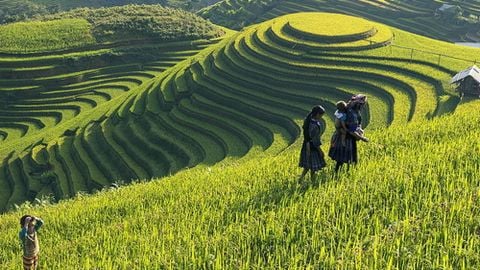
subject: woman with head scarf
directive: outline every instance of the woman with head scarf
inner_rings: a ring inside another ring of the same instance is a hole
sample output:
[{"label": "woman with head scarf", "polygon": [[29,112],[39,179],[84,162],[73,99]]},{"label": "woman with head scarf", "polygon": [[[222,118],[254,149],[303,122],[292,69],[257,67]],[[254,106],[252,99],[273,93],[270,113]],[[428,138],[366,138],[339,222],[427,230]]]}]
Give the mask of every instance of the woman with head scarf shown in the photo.
[{"label": "woman with head scarf", "polygon": [[[347,132],[344,143],[342,143],[342,136],[339,130],[335,131],[332,137],[329,153],[330,158],[336,161],[335,172],[336,172],[345,164],[355,164],[358,160],[357,145],[357,141],[360,137],[364,141],[369,141],[363,135],[363,130],[361,127],[361,111],[364,107],[367,101],[367,97],[363,94],[353,95],[347,104],[346,115],[346,123],[349,132]],[[355,136],[361,133],[361,136]]]},{"label": "woman with head scarf", "polygon": [[309,170],[311,173],[311,180],[314,181],[315,179],[315,172],[325,167],[326,163],[324,157],[324,153],[320,147],[322,143],[320,138],[321,134],[321,120],[325,112],[325,110],[322,106],[318,105],[313,107],[311,111],[307,116],[304,121],[303,126],[303,132],[304,138],[300,155],[299,165],[303,170],[299,180],[302,181]]}]

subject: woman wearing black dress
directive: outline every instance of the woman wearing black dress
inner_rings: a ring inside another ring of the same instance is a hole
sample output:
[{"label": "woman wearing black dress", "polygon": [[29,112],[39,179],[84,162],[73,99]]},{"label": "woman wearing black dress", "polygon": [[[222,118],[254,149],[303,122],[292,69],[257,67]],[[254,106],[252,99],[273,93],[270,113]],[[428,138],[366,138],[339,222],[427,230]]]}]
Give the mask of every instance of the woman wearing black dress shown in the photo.
[{"label": "woman wearing black dress", "polygon": [[300,160],[299,165],[303,170],[299,180],[303,180],[306,174],[310,171],[312,181],[316,180],[315,179],[315,172],[325,167],[326,163],[324,158],[324,154],[320,147],[322,143],[320,138],[321,134],[321,123],[320,121],[325,113],[325,109],[321,106],[318,105],[313,107],[311,111],[307,116],[304,121],[303,126],[303,132],[304,138],[300,155]]},{"label": "woman wearing black dress", "polygon": [[[331,158],[336,161],[335,172],[336,172],[345,164],[349,165],[357,163],[358,159],[357,146],[357,139],[352,135],[347,132],[345,139],[345,143],[342,143],[341,137],[341,133],[337,129],[332,137],[330,148],[328,153]],[[361,111],[364,107],[367,101],[367,96],[360,94],[353,96],[347,104],[347,108],[346,112],[347,116],[346,124],[355,126],[363,132],[361,128],[362,119],[361,118]]]}]

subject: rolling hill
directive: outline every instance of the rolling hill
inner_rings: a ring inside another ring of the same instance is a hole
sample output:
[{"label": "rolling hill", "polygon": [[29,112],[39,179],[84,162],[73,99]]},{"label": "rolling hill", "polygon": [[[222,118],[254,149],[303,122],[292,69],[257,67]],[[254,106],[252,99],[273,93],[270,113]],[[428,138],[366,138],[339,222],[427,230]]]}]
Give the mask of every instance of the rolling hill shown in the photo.
[{"label": "rolling hill", "polygon": [[[300,2],[287,0],[225,0],[205,8],[198,12],[201,16],[208,19],[217,24],[234,29],[240,29],[251,24],[268,20],[288,13],[317,11],[338,13],[361,17],[379,22],[404,30],[440,40],[457,41],[470,41],[477,42],[480,38],[478,27],[480,11],[480,3],[474,0],[462,1],[439,1],[435,0],[421,1],[401,1],[389,0],[383,1],[373,0],[361,1],[341,0],[337,1],[321,0],[309,0]],[[462,9],[463,17],[457,17],[453,14],[447,14],[443,17],[435,12],[443,4],[459,5]]]},{"label": "rolling hill", "polygon": [[[2,210],[8,201],[19,202],[39,196],[53,194],[58,198],[71,196],[80,190],[100,188],[104,185],[83,183],[69,187],[66,181],[79,171],[71,171],[57,179],[63,183],[55,181],[59,185],[52,190],[49,176],[44,174],[46,169],[54,165],[61,169],[64,163],[42,161],[42,145],[52,139],[62,135],[71,136],[79,125],[89,123],[96,114],[102,114],[131,94],[130,90],[148,86],[147,82],[159,75],[169,67],[218,41],[217,37],[224,31],[198,18],[191,20],[194,15],[173,17],[187,13],[180,11],[166,10],[169,22],[176,22],[166,26],[159,16],[152,16],[150,33],[139,31],[134,35],[123,35],[121,40],[116,38],[97,40],[92,33],[93,26],[86,19],[76,18],[39,22],[17,23],[0,27],[0,39],[7,41],[2,43],[0,59],[0,132],[2,168],[0,174],[2,190],[0,202]],[[165,10],[159,6],[148,7],[137,6],[131,16],[135,16],[139,11]],[[110,23],[111,29],[120,29],[125,34],[124,27]],[[101,10],[102,14],[114,14],[118,9],[112,10]],[[78,33],[86,33],[90,39],[80,38]],[[113,18],[129,18],[124,13]],[[125,11],[132,7],[127,6],[120,8]],[[131,25],[129,32],[135,29]]]},{"label": "rolling hill", "polygon": [[[264,155],[279,153],[294,143],[300,136],[299,122],[311,106],[319,102],[332,112],[335,102],[359,92],[369,95],[370,107],[365,116],[365,123],[372,129],[404,124],[409,121],[428,118],[453,111],[458,101],[448,83],[451,76],[458,70],[472,64],[470,58],[478,50],[460,47],[410,34],[378,23],[338,14],[314,13],[300,13],[277,18],[251,27],[240,33],[235,34],[160,73],[148,65],[100,69],[114,73],[100,74],[96,71],[65,76],[65,81],[74,84],[49,93],[52,106],[57,100],[90,102],[90,109],[81,117],[73,117],[71,121],[59,121],[58,113],[31,111],[36,99],[22,99],[23,113],[5,117],[2,131],[6,143],[0,149],[2,159],[3,197],[5,206],[53,193],[56,199],[72,196],[79,191],[94,192],[114,182],[129,182],[136,179],[147,179],[173,174],[183,169],[200,165],[211,165],[222,160],[257,155],[259,149],[265,150]],[[121,73],[129,85],[127,93],[109,98],[99,88],[103,83],[117,82]],[[34,96],[44,97],[44,92],[35,88],[11,93],[30,93]],[[335,26],[346,20],[355,21],[356,28]],[[77,77],[90,76],[95,83],[77,83]],[[446,55],[451,51],[456,51],[455,59]],[[47,82],[58,78],[47,78],[34,79]],[[325,24],[312,32],[312,25]],[[95,101],[102,98],[111,101],[102,103]],[[406,48],[411,44],[417,44],[416,48]],[[331,127],[331,119],[327,118],[326,123]],[[86,90],[85,95],[64,93],[81,93]],[[426,50],[439,52],[434,55]]]},{"label": "rolling hill", "polygon": [[60,51],[71,51],[75,48],[80,48],[84,51],[88,49],[92,50],[104,47],[115,47],[129,45],[140,45],[147,43],[177,42],[201,39],[212,39],[222,35],[223,31],[214,25],[191,13],[177,9],[165,8],[159,5],[126,5],[119,7],[93,9],[85,8],[41,17],[34,21],[14,23],[0,26],[0,53],[18,54]]},{"label": "rolling hill", "polygon": [[145,5],[159,4],[166,7],[176,8],[191,11],[195,11],[212,4],[218,2],[218,0],[200,0],[196,1],[174,0],[124,0],[120,1],[102,0],[82,0],[78,1],[58,0],[0,0],[0,24],[22,21],[36,17],[66,11],[77,8],[92,8],[94,9],[104,7],[122,6],[132,4],[147,4]]}]

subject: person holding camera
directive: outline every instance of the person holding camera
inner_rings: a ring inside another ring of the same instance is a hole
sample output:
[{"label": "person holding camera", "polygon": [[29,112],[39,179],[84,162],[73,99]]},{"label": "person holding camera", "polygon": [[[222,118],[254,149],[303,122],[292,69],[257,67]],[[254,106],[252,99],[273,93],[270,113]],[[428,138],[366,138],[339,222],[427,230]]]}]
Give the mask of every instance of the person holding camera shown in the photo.
[{"label": "person holding camera", "polygon": [[19,233],[19,237],[22,245],[23,251],[23,265],[25,270],[33,270],[37,269],[38,265],[39,245],[39,240],[37,236],[37,232],[44,223],[42,219],[29,215],[25,215],[21,217],[20,222],[21,229]]}]

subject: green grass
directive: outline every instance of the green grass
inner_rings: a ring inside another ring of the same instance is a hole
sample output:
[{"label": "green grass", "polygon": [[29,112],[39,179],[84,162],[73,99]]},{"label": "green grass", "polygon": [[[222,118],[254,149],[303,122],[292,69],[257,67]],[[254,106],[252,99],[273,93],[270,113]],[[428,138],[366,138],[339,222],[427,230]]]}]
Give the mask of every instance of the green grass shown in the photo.
[{"label": "green grass", "polygon": [[59,20],[42,22],[22,22],[0,26],[0,52],[13,52],[26,53],[33,52],[62,50],[66,49],[75,48],[91,45],[97,43],[91,32],[91,24],[84,19],[63,19]]},{"label": "green grass", "polygon": [[[125,5],[127,6],[93,9],[85,8],[44,16],[39,16],[34,20],[0,25],[0,53],[46,55],[50,52],[60,50],[65,53],[84,50],[92,51],[102,49],[123,46],[132,46],[141,47],[145,44],[201,40],[221,37],[225,33],[222,29],[194,14],[178,9],[165,8],[159,5]],[[44,66],[48,65],[42,61]]]},{"label": "green grass", "polygon": [[[322,21],[323,14],[311,12],[282,17],[253,26],[239,33],[230,33],[216,44],[196,43],[186,47],[166,46],[167,50],[149,61],[132,61],[128,56],[114,65],[84,68],[82,63],[102,59],[81,54],[79,59],[67,58],[81,67],[58,74],[43,76],[47,66],[62,66],[61,57],[44,55],[3,61],[20,71],[31,59],[40,74],[25,78],[6,78],[0,82],[0,110],[4,111],[0,124],[3,140],[0,146],[1,168],[1,210],[8,210],[25,200],[53,194],[55,200],[73,196],[78,192],[96,193],[114,182],[127,183],[166,176],[161,180],[133,185],[91,196],[80,195],[51,206],[31,208],[31,202],[0,217],[0,265],[11,268],[18,264],[20,250],[16,238],[19,216],[29,211],[47,220],[42,235],[41,267],[51,269],[141,269],[146,268],[193,269],[477,269],[480,265],[478,231],[479,165],[477,135],[480,122],[477,112],[478,101],[460,101],[449,88],[448,79],[467,62],[455,58],[474,58],[479,51],[432,40],[372,22],[380,31],[327,33],[309,29]],[[297,182],[302,119],[313,105],[321,104],[328,110],[323,123],[327,127],[323,134],[324,150],[328,149],[336,101],[346,99],[358,92],[367,94],[370,100],[362,119],[371,143],[360,145],[360,164],[333,177],[333,162],[319,174],[319,182]],[[367,38],[384,38],[385,33],[395,35],[394,43],[383,43],[380,47],[361,44]],[[338,25],[352,17],[337,15],[325,20],[325,25]],[[53,126],[41,127],[43,120],[62,119]],[[73,109],[63,103],[77,106],[70,118],[60,112]],[[400,46],[413,46],[415,55]],[[46,163],[52,163],[53,169],[45,170]],[[44,174],[55,175],[52,182]],[[133,55],[144,54],[143,47]],[[58,113],[47,114],[48,107]],[[42,174],[32,178],[31,171]],[[351,9],[362,4],[353,2]],[[8,109],[19,110],[7,115]],[[45,107],[33,111],[32,106]]]},{"label": "green grass", "polygon": [[[378,23],[364,21],[366,25],[373,25],[378,31],[332,33],[326,42],[312,30],[307,40],[300,35],[324,19],[327,25],[334,25],[352,19],[348,16],[340,15],[324,17],[325,13],[310,12],[287,16],[253,26],[240,33],[231,33],[217,44],[193,43],[175,52],[176,43],[162,47],[166,49],[152,61],[126,63],[102,68],[94,68],[46,77],[40,76],[28,79],[5,80],[6,95],[14,91],[13,84],[22,84],[23,109],[27,110],[35,105],[51,107],[66,102],[77,105],[80,111],[71,118],[67,117],[52,127],[44,128],[19,126],[22,138],[7,136],[0,148],[0,157],[5,157],[15,150],[28,158],[35,146],[42,142],[49,149],[58,149],[48,159],[57,165],[49,173],[55,174],[61,183],[53,186],[33,186],[22,191],[6,191],[10,196],[14,194],[48,194],[49,189],[60,188],[54,193],[69,196],[78,191],[92,192],[115,182],[131,182],[133,178],[148,179],[179,173],[185,168],[212,165],[223,160],[246,160],[259,155],[267,157],[286,151],[301,137],[301,120],[313,105],[321,104],[328,110],[324,123],[331,128],[336,101],[348,99],[352,94],[360,92],[369,95],[369,105],[363,116],[363,124],[370,130],[400,125],[453,112],[458,103],[448,85],[448,80],[459,66],[446,56],[441,61],[424,53],[413,56],[401,48],[384,42],[380,48],[377,44],[361,43],[368,38],[384,38],[384,34],[395,34],[394,45],[400,45],[416,40],[418,53],[424,50],[423,44],[432,47],[447,47],[459,57],[474,56],[478,50],[467,49],[405,33]],[[299,26],[290,22],[290,17],[294,21],[312,21]],[[16,174],[11,181],[22,183],[23,178]],[[28,168],[41,171],[43,166],[32,164]],[[186,59],[172,67],[165,69],[176,60]],[[52,65],[60,59],[48,58]],[[34,88],[32,83],[39,83],[42,87]],[[76,60],[81,63],[90,58]],[[33,181],[27,174],[26,181]],[[354,48],[345,52],[345,47]],[[61,111],[67,108],[57,107]]]},{"label": "green grass", "polygon": [[28,209],[3,215],[0,221],[0,227],[5,233],[0,236],[2,265],[9,268],[17,267],[20,251],[15,236],[19,230],[17,219],[26,212],[41,216],[46,222],[40,235],[42,251],[41,268],[79,269],[95,267],[106,269],[180,268],[185,269],[212,268],[255,268],[270,269],[289,268],[336,269],[340,267],[351,269],[475,269],[480,266],[476,202],[480,195],[478,188],[478,158],[471,155],[480,145],[463,143],[475,140],[480,123],[475,115],[478,102],[463,103],[453,115],[429,121],[420,120],[404,126],[368,132],[373,143],[360,145],[361,163],[348,171],[344,171],[336,178],[332,178],[332,162],[319,176],[319,183],[298,184],[296,180],[300,171],[296,166],[299,144],[276,156],[230,163],[222,163],[212,167],[194,169],[157,181],[139,184],[90,196],[80,196],[53,206]]},{"label": "green grass", "polygon": [[[53,173],[58,181],[53,186],[44,176],[36,177],[29,175],[29,171],[44,171],[40,165],[33,163],[28,165],[24,174],[17,173],[17,167],[13,165],[14,172],[9,178],[10,183],[2,177],[2,185],[8,186],[1,195],[2,201],[1,211],[6,210],[6,205],[12,206],[33,197],[52,196],[56,198],[70,197],[79,192],[92,192],[110,184],[109,180],[127,182],[139,178],[146,179],[153,175],[165,175],[169,170],[163,170],[147,173],[137,164],[130,159],[121,157],[123,148],[108,148],[112,141],[113,126],[109,125],[107,130],[92,129],[93,134],[80,132],[84,128],[78,129],[74,137],[65,137],[63,133],[88,125],[90,121],[110,115],[116,115],[115,108],[141,87],[145,88],[153,77],[157,76],[176,63],[199,51],[201,47],[216,41],[200,40],[196,41],[149,44],[140,46],[116,47],[102,51],[85,51],[76,53],[58,54],[54,53],[25,57],[8,57],[0,59],[7,67],[0,83],[0,106],[1,154],[3,158],[16,150],[24,156],[27,162],[35,143],[56,140],[47,146],[50,154],[48,160],[54,169]],[[158,156],[153,150],[149,157],[152,169],[158,165]],[[10,160],[10,164],[19,164],[20,160],[14,155]],[[42,62],[51,64],[51,72],[44,68]],[[28,73],[20,67],[32,65]],[[185,164],[173,164],[176,171]],[[37,184],[25,187],[24,181]],[[108,137],[109,144],[102,140],[102,136]],[[199,163],[194,156],[193,164]],[[8,170],[5,164],[1,170]],[[96,152],[101,148],[103,152]]]},{"label": "green grass", "polygon": [[67,11],[76,8],[96,8],[117,6],[121,6],[131,4],[159,4],[166,7],[181,9],[193,12],[207,6],[219,1],[220,0],[198,0],[194,1],[178,0],[131,0],[121,1],[99,0],[80,0],[76,1],[62,0],[0,0],[0,6],[2,11],[0,14],[0,24],[22,21],[44,15],[49,15],[64,11]]},{"label": "green grass", "polygon": [[197,12],[203,17],[208,19],[217,24],[235,29],[239,29],[283,15],[298,12],[310,12],[314,11],[338,13],[360,17],[379,22],[407,31],[442,40],[457,41],[455,42],[470,40],[474,42],[478,39],[478,20],[462,18],[458,19],[451,16],[444,18],[438,18],[434,16],[434,11],[444,3],[458,5],[462,7],[467,12],[476,16],[480,14],[480,4],[477,0],[457,1],[441,1],[437,0],[415,1],[398,1],[394,0],[378,1],[361,1],[339,0],[335,1],[323,0],[305,0],[300,2],[291,0],[224,0]]},{"label": "green grass", "polygon": [[295,14],[288,17],[284,17],[292,28],[305,33],[311,34],[314,36],[320,36],[333,37],[360,34],[368,32],[374,28],[373,22],[356,17],[352,17],[349,21],[349,23],[341,23],[345,16],[338,14],[325,14],[324,16],[312,17],[312,20],[305,21],[302,13],[300,13],[295,15]]},{"label": "green grass", "polygon": [[61,18],[79,18],[84,19],[91,23],[92,27],[91,32],[99,43],[123,42],[128,41],[132,43],[150,39],[154,39],[158,41],[175,41],[188,40],[209,39],[222,36],[224,32],[210,22],[192,13],[179,9],[165,8],[159,5],[126,5],[122,6],[94,9],[84,8],[76,9],[47,16],[39,19],[44,20],[49,20]]}]

